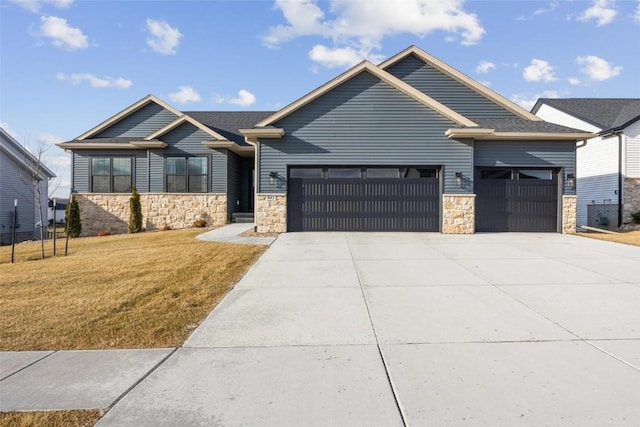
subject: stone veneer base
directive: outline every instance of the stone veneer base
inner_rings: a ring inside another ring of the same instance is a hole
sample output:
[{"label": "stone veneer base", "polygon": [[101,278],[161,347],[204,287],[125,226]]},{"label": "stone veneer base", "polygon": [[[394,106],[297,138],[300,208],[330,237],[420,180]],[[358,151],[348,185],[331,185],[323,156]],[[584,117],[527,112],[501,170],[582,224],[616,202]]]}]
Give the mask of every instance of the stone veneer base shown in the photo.
[{"label": "stone veneer base", "polygon": [[623,209],[623,223],[627,224],[634,223],[631,214],[636,212],[640,212],[640,178],[624,178],[624,189],[623,198],[624,202]]},{"label": "stone veneer base", "polygon": [[258,193],[256,196],[256,206],[255,213],[256,231],[259,233],[282,233],[287,231],[287,198],[286,194],[280,194]]},{"label": "stone veneer base", "polygon": [[[171,229],[191,228],[196,219],[205,219],[208,226],[217,226],[224,225],[227,221],[227,202],[225,194],[209,193],[140,193],[143,218],[143,223],[146,230],[158,230],[167,227]],[[79,204],[82,226],[82,236],[89,236],[96,235],[101,231],[106,231],[112,234],[120,234],[127,233],[130,212],[129,205],[130,194],[116,193],[78,193],[74,195]]]},{"label": "stone veneer base", "polygon": [[475,233],[475,194],[443,194],[442,199],[443,212],[442,213],[442,234],[471,234]]},{"label": "stone veneer base", "polygon": [[577,195],[562,195],[562,234],[575,234],[577,225]]}]

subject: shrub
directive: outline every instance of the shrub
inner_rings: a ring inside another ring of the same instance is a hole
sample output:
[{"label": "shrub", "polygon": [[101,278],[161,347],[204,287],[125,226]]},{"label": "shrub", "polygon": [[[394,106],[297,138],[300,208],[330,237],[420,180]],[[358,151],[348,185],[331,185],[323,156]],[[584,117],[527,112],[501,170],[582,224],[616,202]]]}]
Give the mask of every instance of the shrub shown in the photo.
[{"label": "shrub", "polygon": [[640,224],[640,211],[638,211],[636,212],[631,214],[632,219],[635,224]]},{"label": "shrub", "polygon": [[99,230],[98,232],[98,236],[102,237],[103,236],[109,236],[111,234],[109,230]]},{"label": "shrub", "polygon": [[130,214],[128,229],[128,233],[138,233],[142,231],[142,222],[143,220],[140,199],[140,196],[135,185],[134,185],[132,190],[132,194],[129,200]]},{"label": "shrub", "polygon": [[201,228],[206,227],[207,223],[208,222],[204,219],[198,219],[194,221],[193,226],[195,228]]},{"label": "shrub", "polygon": [[159,229],[162,231],[168,231],[172,229],[170,225],[166,224],[164,225]]},{"label": "shrub", "polygon": [[79,207],[77,201],[72,194],[66,209],[65,214],[65,231],[70,237],[75,238],[80,236],[82,230],[82,226],[80,216],[80,212]]}]

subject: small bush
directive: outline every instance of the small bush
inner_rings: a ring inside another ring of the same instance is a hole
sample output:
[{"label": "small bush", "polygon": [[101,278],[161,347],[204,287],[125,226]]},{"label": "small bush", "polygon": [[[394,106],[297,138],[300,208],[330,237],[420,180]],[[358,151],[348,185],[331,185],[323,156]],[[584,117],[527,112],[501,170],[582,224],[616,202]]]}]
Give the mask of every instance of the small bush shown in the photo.
[{"label": "small bush", "polygon": [[129,200],[130,214],[128,229],[128,233],[138,233],[143,230],[142,223],[143,219],[140,198],[140,196],[135,185],[134,185],[132,189],[132,194]]},{"label": "small bush", "polygon": [[206,227],[207,223],[208,222],[204,219],[198,219],[194,221],[193,226],[195,228],[201,228]]},{"label": "small bush", "polygon": [[632,219],[635,224],[640,224],[640,211],[638,211],[636,212],[631,214]]},{"label": "small bush", "polygon": [[98,236],[102,237],[103,236],[109,236],[111,234],[109,230],[99,230],[98,232]]},{"label": "small bush", "polygon": [[162,231],[168,231],[172,229],[170,225],[166,224],[164,225],[159,229]]},{"label": "small bush", "polygon": [[80,212],[79,207],[77,201],[72,194],[66,209],[65,214],[65,233],[68,233],[69,237],[75,238],[80,236],[82,227],[80,216]]}]

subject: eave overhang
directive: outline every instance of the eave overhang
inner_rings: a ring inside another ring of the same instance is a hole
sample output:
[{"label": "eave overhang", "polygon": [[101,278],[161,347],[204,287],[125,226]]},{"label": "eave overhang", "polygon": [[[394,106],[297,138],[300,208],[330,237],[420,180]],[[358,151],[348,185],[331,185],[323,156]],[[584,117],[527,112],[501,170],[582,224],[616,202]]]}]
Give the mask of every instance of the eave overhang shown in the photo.
[{"label": "eave overhang", "polygon": [[248,129],[239,129],[240,133],[247,138],[251,138],[253,140],[257,138],[263,138],[280,139],[285,133],[284,129],[280,128],[252,128]]},{"label": "eave overhang", "polygon": [[564,133],[558,132],[554,133],[546,132],[497,132],[493,129],[477,129],[448,129],[444,134],[450,139],[456,139],[471,138],[477,140],[551,140],[555,141],[562,140],[578,141],[592,138],[596,135],[586,132]]},{"label": "eave overhang", "polygon": [[209,148],[222,148],[227,149],[241,156],[246,157],[252,157],[255,151],[254,146],[241,146],[232,141],[224,140],[225,141],[215,140],[213,141],[201,141],[202,145]]},{"label": "eave overhang", "polygon": [[68,149],[75,150],[83,149],[100,150],[112,150],[116,149],[133,150],[140,150],[150,148],[157,148],[161,149],[167,147],[167,143],[160,141],[132,141],[128,143],[111,143],[89,142],[67,142],[55,144],[59,147],[66,150]]}]

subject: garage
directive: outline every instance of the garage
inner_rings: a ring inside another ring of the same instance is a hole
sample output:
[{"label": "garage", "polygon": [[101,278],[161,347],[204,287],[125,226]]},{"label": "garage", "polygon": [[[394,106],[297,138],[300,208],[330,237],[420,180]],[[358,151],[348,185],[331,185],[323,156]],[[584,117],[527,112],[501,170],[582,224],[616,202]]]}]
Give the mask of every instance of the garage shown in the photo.
[{"label": "garage", "polygon": [[476,195],[476,230],[480,232],[558,232],[558,169],[526,168],[477,168],[476,173],[475,185]]},{"label": "garage", "polygon": [[312,167],[290,167],[288,171],[287,212],[287,231],[439,231],[440,199],[439,169],[435,167],[417,166],[333,167],[316,166]]}]

